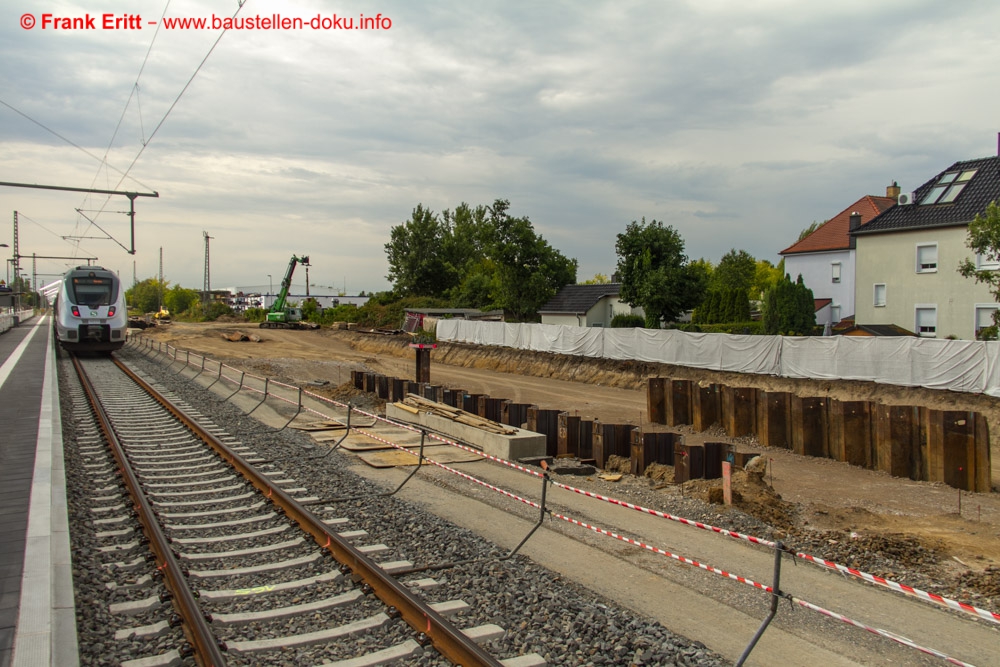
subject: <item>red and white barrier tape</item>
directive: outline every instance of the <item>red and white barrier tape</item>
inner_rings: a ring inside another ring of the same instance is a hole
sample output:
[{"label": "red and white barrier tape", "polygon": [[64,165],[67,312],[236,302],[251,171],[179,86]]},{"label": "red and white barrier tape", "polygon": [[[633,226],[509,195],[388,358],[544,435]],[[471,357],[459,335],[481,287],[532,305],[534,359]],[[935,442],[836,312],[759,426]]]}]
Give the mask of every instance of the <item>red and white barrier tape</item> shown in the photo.
[{"label": "red and white barrier tape", "polygon": [[[959,601],[890,580],[801,552],[793,552],[796,557],[828,569],[834,570],[879,586],[985,620],[1000,624],[1000,614]],[[771,548],[776,546],[775,542],[670,514],[606,496],[561,483],[553,482],[555,486],[571,492],[615,505],[711,532]],[[542,473],[432,433],[426,433],[428,437],[533,476],[541,477]],[[486,487],[536,507],[532,502],[441,464],[434,462],[434,464]],[[352,407],[353,411],[385,423],[414,432],[420,432],[419,429]],[[313,398],[345,409],[349,405],[309,392],[304,393]],[[565,520],[597,531],[602,532],[582,522],[559,516]],[[365,432],[367,436],[401,449],[398,445]],[[631,543],[648,548],[641,543],[607,533]],[[309,412],[329,418],[318,411],[306,408]],[[712,571],[735,578],[721,570]],[[668,552],[658,551],[665,555],[674,556]],[[701,566],[692,560],[689,564]],[[275,382],[281,386],[293,387]],[[256,393],[262,392],[248,388]]]},{"label": "red and white barrier tape", "polygon": [[871,627],[842,615],[793,596],[787,596],[791,601],[805,608],[885,638],[924,653],[941,659],[951,664],[961,667],[975,667],[969,663],[964,662],[939,651],[918,644],[909,639],[883,629]]}]

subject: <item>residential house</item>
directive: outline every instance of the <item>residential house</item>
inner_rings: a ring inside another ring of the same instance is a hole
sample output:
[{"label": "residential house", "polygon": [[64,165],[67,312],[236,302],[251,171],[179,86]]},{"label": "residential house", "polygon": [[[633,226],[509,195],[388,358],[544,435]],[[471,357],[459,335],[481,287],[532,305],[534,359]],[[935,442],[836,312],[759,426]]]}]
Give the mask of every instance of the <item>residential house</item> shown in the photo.
[{"label": "residential house", "polygon": [[555,324],[588,327],[609,327],[614,316],[621,314],[633,314],[645,316],[641,308],[633,308],[619,298],[621,283],[615,283],[586,285],[566,285],[548,302],[539,311],[543,324]]},{"label": "residential house", "polygon": [[[855,275],[856,320],[858,324],[894,324],[926,337],[974,339],[980,328],[992,324],[992,316],[998,305],[987,287],[957,273],[959,262],[974,255],[966,245],[968,223],[978,214],[984,214],[989,203],[1000,198],[1000,156],[956,162],[913,191],[900,194],[898,204],[851,232],[857,243],[857,261]],[[974,258],[981,269],[1000,269],[1000,264],[990,264]]]},{"label": "residential house", "polygon": [[784,259],[785,272],[794,280],[801,274],[805,285],[810,289],[817,300],[829,300],[829,307],[821,308],[817,301],[817,325],[832,325],[855,313],[855,270],[856,256],[855,241],[850,232],[896,204],[899,188],[894,184],[886,188],[886,197],[870,195],[861,198],[820,226],[809,235],[779,253]]}]

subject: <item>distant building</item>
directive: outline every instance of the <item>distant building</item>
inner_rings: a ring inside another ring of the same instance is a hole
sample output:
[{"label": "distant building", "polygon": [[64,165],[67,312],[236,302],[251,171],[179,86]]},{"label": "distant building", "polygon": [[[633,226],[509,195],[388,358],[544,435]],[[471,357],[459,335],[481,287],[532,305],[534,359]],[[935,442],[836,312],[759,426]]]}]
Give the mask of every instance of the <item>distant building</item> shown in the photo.
[{"label": "distant building", "polygon": [[552,299],[539,309],[542,323],[587,327],[609,327],[614,316],[621,314],[645,316],[642,308],[634,308],[619,299],[621,283],[609,283],[586,285],[566,285]]},{"label": "distant building", "polygon": [[778,253],[784,258],[785,273],[794,281],[802,274],[804,285],[812,290],[815,299],[829,301],[824,309],[817,303],[816,324],[820,326],[835,325],[843,318],[855,315],[855,283],[856,243],[850,232],[895,205],[899,190],[895,183],[886,189],[886,197],[868,195],[861,198],[827,221],[806,237]]},{"label": "distant building", "polygon": [[893,324],[926,337],[974,339],[982,327],[992,325],[992,317],[998,306],[988,286],[962,276],[957,271],[960,262],[969,257],[980,270],[1000,270],[1000,264],[976,256],[966,245],[969,224],[977,215],[985,214],[989,203],[1000,200],[1000,156],[956,162],[926,181],[913,192],[900,193],[898,204],[851,232],[857,243],[856,298],[856,322],[860,325]]}]

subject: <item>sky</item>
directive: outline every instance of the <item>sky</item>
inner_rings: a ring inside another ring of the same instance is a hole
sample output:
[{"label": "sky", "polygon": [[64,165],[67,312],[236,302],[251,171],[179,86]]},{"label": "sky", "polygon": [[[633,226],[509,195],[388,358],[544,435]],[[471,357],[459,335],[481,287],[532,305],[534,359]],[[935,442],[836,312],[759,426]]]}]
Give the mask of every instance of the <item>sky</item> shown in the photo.
[{"label": "sky", "polygon": [[[157,275],[161,247],[165,280],[200,290],[204,281],[205,231],[210,237],[211,286],[266,290],[279,283],[291,255],[310,256],[310,284],[355,293],[389,289],[384,243],[418,203],[435,211],[508,199],[514,216],[526,216],[555,248],[579,261],[578,280],[615,270],[615,238],[632,220],[662,220],[682,234],[688,257],[717,261],[733,247],[774,262],[808,224],[832,217],[865,194],[882,195],[893,180],[910,192],[955,161],[997,154],[1000,96],[1000,3],[925,0],[812,2],[805,0],[607,2],[246,0],[241,8],[235,0],[12,0],[0,6],[0,181],[157,193],[135,199],[135,254],[131,256],[127,197],[0,187],[0,242],[13,246],[13,214],[18,211],[20,253],[82,259],[37,259],[40,285],[90,256],[130,281]],[[304,18],[304,29],[167,29],[167,19],[229,17],[245,19]],[[310,19],[360,22],[377,16],[377,29],[311,29]],[[57,20],[89,17],[95,29],[56,29]],[[122,19],[120,29],[102,29],[103,15]],[[31,257],[21,259],[22,272],[31,272]],[[301,268],[293,282],[305,286]]]}]

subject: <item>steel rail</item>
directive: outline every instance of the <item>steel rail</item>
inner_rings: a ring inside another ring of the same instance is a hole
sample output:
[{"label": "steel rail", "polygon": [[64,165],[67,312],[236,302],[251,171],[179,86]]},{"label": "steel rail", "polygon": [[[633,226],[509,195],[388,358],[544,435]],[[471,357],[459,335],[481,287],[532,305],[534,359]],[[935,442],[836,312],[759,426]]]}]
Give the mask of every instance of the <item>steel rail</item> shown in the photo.
[{"label": "steel rail", "polygon": [[413,595],[409,589],[389,575],[376,563],[323,523],[278,486],[273,484],[235,452],[133,372],[118,359],[113,360],[120,369],[222,457],[305,531],[312,535],[317,544],[331,553],[334,558],[370,587],[377,597],[400,613],[402,619],[416,631],[424,635],[439,653],[454,664],[466,667],[502,667],[501,663],[421,600]]},{"label": "steel rail", "polygon": [[163,575],[165,584],[172,595],[171,602],[184,622],[183,629],[195,652],[195,660],[203,667],[224,667],[227,663],[218,642],[204,614],[189,587],[181,567],[174,555],[168,539],[160,527],[150,503],[144,493],[137,477],[128,462],[121,444],[94,387],[78,359],[74,356],[72,360],[88,400],[118,465],[151,548],[157,560],[159,570]]}]

